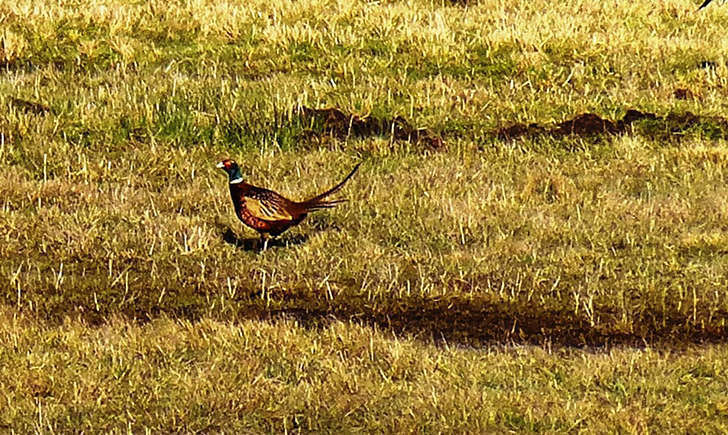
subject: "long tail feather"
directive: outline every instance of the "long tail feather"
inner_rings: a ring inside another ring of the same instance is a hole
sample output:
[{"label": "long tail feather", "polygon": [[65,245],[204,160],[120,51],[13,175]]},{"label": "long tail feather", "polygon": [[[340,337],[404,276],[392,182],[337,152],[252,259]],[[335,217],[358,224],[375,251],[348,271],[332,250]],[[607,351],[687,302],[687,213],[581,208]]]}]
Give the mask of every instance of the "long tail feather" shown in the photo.
[{"label": "long tail feather", "polygon": [[310,204],[306,205],[306,211],[308,212],[323,209],[332,208],[339,204],[349,201],[345,199],[329,201],[322,201],[312,205]]},{"label": "long tail feather", "polygon": [[362,162],[359,162],[353,169],[340,183],[328,190],[314,197],[300,203],[307,211],[312,211],[320,209],[335,207],[336,205],[346,201],[345,199],[326,201],[324,201],[325,198],[339,191],[351,177],[355,174]]}]

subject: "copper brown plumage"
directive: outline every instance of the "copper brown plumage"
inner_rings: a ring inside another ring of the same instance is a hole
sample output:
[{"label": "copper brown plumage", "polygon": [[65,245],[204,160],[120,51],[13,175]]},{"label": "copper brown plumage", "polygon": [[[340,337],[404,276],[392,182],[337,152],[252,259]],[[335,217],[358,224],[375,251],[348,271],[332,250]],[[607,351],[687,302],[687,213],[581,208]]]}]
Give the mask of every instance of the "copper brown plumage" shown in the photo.
[{"label": "copper brown plumage", "polygon": [[290,200],[271,190],[255,186],[244,182],[239,166],[235,161],[226,158],[216,166],[226,171],[229,177],[229,187],[236,214],[243,223],[259,233],[263,242],[263,251],[267,246],[267,235],[276,237],[291,227],[299,224],[310,212],[335,206],[346,200],[326,200],[327,197],[339,191],[358,169],[361,163],[357,164],[353,169],[340,183],[328,190],[314,197],[304,201],[298,202]]}]

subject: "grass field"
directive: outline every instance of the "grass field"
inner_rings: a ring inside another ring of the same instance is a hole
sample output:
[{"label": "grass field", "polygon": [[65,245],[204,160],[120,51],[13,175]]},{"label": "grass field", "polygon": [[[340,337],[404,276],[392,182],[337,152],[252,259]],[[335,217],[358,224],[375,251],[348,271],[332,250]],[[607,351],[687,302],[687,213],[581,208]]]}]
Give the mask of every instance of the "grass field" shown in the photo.
[{"label": "grass field", "polygon": [[[286,432],[728,432],[728,142],[728,8],[718,2],[697,13],[697,1],[379,1],[80,1],[0,0],[0,329],[0,432]],[[262,253],[255,248],[256,233],[244,227],[233,214],[225,176],[214,164],[227,157],[240,161],[246,180],[300,200],[337,183],[358,161],[364,164],[340,195],[351,200],[335,209],[314,214]],[[356,115],[343,124],[309,116],[311,107]]]}]

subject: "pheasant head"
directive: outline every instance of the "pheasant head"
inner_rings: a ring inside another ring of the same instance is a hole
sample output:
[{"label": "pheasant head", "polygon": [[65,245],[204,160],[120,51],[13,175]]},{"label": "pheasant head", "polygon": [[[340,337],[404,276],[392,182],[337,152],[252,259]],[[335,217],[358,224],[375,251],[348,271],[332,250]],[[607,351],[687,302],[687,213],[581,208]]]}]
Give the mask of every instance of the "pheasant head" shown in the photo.
[{"label": "pheasant head", "polygon": [[240,170],[239,166],[234,160],[226,159],[218,163],[217,167],[222,169],[226,171],[229,177],[230,184],[234,184],[241,183],[243,180]]}]

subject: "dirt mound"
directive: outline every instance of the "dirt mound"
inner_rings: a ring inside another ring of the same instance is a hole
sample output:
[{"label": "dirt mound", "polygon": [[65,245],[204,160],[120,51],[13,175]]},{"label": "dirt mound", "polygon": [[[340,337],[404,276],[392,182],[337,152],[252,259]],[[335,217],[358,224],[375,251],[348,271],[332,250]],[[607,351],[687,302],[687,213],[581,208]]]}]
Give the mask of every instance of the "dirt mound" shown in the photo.
[{"label": "dirt mound", "polygon": [[586,113],[580,114],[573,118],[554,125],[548,126],[534,123],[530,124],[516,124],[496,130],[493,134],[501,140],[509,140],[524,137],[546,136],[556,138],[562,138],[567,136],[594,137],[608,134],[612,135],[625,133],[632,128],[633,123],[640,121],[650,121],[649,126],[642,132],[649,135],[666,135],[680,133],[691,129],[698,128],[720,137],[728,137],[728,119],[721,117],[713,117],[697,115],[690,112],[679,114],[671,113],[663,117],[652,113],[629,108],[621,120],[614,121],[605,119],[593,113]]},{"label": "dirt mound", "polygon": [[25,112],[37,114],[46,114],[51,112],[50,107],[39,103],[25,100],[19,98],[11,97],[10,100],[10,104],[21,110]]},{"label": "dirt mound", "polygon": [[684,88],[678,88],[674,90],[673,95],[674,98],[680,100],[685,100],[692,99],[696,98],[696,96],[690,89]]},{"label": "dirt mound", "polygon": [[297,111],[301,120],[310,126],[311,132],[318,135],[331,135],[340,139],[345,139],[351,136],[360,137],[383,136],[389,135],[395,140],[406,141],[424,145],[429,148],[435,150],[444,148],[444,142],[442,138],[428,129],[414,128],[407,120],[400,116],[391,119],[368,116],[362,117],[352,114],[348,114],[337,108],[314,109],[302,105]]}]

